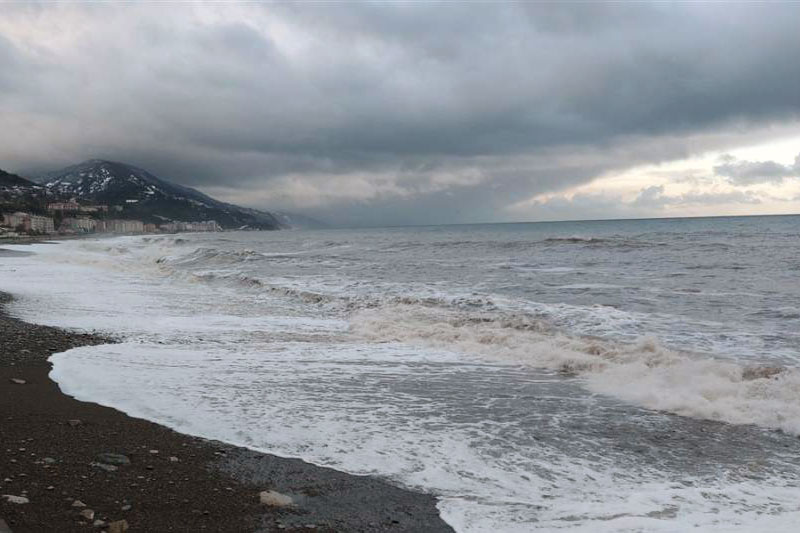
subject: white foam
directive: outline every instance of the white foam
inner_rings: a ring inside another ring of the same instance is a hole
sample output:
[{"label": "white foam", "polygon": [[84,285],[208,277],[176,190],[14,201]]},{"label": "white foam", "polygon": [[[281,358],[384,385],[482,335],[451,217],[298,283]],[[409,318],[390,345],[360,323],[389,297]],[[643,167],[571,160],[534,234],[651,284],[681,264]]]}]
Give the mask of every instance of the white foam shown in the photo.
[{"label": "white foam", "polygon": [[682,415],[737,424],[752,424],[800,435],[800,372],[796,369],[746,366],[738,362],[692,356],[661,347],[654,339],[644,339],[636,344],[620,344],[608,341],[573,338],[558,334],[537,331],[537,323],[520,324],[508,319],[476,316],[471,318],[442,309],[420,306],[392,305],[381,309],[358,312],[350,319],[353,332],[367,339],[414,343],[479,355],[582,376],[591,390],[626,400],[636,405]]},{"label": "white foam", "polygon": [[[419,380],[428,386],[439,386],[450,372],[469,372],[460,355],[439,351],[420,352],[401,345],[347,344],[322,346],[305,343],[281,343],[250,352],[209,346],[174,347],[125,343],[119,345],[79,348],[53,357],[53,377],[69,395],[118,408],[130,415],[150,419],[180,431],[291,457],[297,457],[357,474],[381,475],[410,488],[432,491],[441,496],[439,507],[444,518],[459,532],[556,530],[583,531],[751,531],[767,523],[777,531],[790,531],[800,514],[797,487],[783,480],[698,483],[695,487],[669,480],[643,466],[632,472],[618,469],[611,460],[589,460],[560,453],[543,443],[521,448],[502,448],[500,427],[488,420],[459,422],[447,415],[454,407],[435,397],[392,388],[400,380]],[[484,374],[499,369],[482,365],[471,370]],[[768,514],[778,506],[784,511],[779,517]]]}]

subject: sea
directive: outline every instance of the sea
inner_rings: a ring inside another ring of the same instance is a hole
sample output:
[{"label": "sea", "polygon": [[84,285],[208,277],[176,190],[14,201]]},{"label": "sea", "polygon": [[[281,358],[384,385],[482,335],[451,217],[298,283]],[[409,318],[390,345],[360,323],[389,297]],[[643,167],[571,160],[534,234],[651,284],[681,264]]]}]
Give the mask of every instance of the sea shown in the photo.
[{"label": "sea", "polygon": [[388,481],[399,486],[436,495],[441,516],[458,532],[570,532],[799,531],[800,509],[800,216],[777,216],[407,227],[308,231],[241,232],[89,238],[8,248],[32,253],[0,257],[0,289],[17,295],[9,312],[27,321],[114,336],[120,343],[78,348],[52,356],[52,377],[67,394],[157,422],[183,432]]}]

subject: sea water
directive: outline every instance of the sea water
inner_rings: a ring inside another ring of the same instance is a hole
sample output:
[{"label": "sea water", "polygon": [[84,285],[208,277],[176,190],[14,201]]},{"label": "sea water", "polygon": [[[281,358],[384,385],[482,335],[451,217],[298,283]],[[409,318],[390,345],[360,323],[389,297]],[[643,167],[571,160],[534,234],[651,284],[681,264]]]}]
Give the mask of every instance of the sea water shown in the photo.
[{"label": "sea water", "polygon": [[240,232],[85,239],[24,247],[34,254],[0,259],[0,289],[17,295],[10,312],[28,321],[112,335],[121,343],[74,349],[54,356],[52,376],[66,393],[198,435],[360,474],[374,475],[404,487],[436,494],[442,517],[458,531],[796,531],[800,513],[800,217],[743,217],[729,218],[514,224],[294,232]]}]

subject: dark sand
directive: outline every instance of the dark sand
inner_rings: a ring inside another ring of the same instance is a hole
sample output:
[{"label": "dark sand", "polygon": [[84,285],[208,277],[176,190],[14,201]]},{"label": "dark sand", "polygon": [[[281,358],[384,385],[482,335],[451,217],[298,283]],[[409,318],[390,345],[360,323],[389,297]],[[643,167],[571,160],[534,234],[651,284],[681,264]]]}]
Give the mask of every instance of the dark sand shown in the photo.
[{"label": "dark sand", "polygon": [[[166,428],[96,404],[79,402],[61,393],[57,385],[47,377],[51,366],[46,360],[53,353],[77,346],[105,342],[103,338],[24,323],[3,314],[0,308],[0,493],[27,497],[31,502],[19,505],[0,498],[0,532],[5,521],[13,532],[69,532],[108,531],[104,526],[95,527],[71,505],[77,499],[95,512],[94,520],[110,521],[127,520],[131,532],[357,531],[424,532],[452,531],[438,516],[433,497],[400,489],[371,478],[349,475],[296,460],[276,457],[176,433]],[[259,502],[259,491],[273,490],[293,496],[296,506],[289,508],[271,508]],[[132,461],[110,473],[92,465],[103,452],[122,453]],[[0,292],[0,306],[9,299]],[[13,384],[12,379],[26,380],[25,384]]]}]

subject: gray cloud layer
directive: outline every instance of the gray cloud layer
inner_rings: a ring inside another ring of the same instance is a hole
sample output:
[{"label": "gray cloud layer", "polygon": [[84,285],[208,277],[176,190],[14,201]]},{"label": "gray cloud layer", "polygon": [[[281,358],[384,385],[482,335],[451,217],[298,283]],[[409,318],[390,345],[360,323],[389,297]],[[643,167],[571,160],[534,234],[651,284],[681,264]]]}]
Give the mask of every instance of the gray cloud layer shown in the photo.
[{"label": "gray cloud layer", "polygon": [[715,174],[725,178],[734,185],[751,185],[765,183],[781,183],[787,178],[800,177],[800,154],[798,154],[793,165],[786,165],[771,161],[746,161],[738,160],[728,155],[724,156],[722,163],[714,167]]},{"label": "gray cloud layer", "polygon": [[[797,122],[800,109],[800,64],[793,56],[800,47],[800,9],[793,5],[539,4],[373,4],[334,5],[59,5],[5,6],[0,26],[0,167],[33,172],[96,156],[135,163],[174,180],[257,207],[294,208],[347,224],[451,222],[504,219],[504,207],[533,195],[585,182],[606,171],[688,155],[739,138],[773,134],[777,125]],[[745,168],[728,161],[716,170],[738,184],[779,176],[781,168]]]}]

